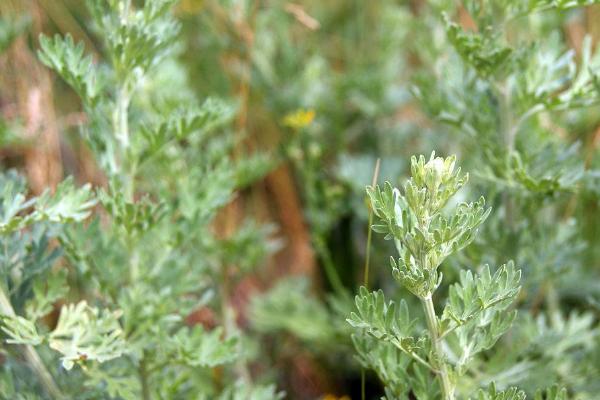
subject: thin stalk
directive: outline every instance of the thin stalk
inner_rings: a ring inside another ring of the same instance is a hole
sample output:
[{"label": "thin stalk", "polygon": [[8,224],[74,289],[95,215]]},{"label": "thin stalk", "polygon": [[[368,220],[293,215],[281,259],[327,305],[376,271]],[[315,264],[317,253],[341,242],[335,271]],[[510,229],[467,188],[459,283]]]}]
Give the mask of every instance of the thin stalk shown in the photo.
[{"label": "thin stalk", "polygon": [[119,89],[117,97],[116,105],[113,116],[113,126],[116,138],[120,146],[121,153],[120,162],[120,171],[122,178],[124,194],[127,201],[132,201],[134,197],[134,178],[135,170],[131,164],[129,157],[130,139],[128,117],[130,98],[129,90],[126,88],[127,84],[123,82],[123,86]]},{"label": "thin stalk", "polygon": [[402,346],[400,342],[395,340],[391,342],[391,343],[400,350],[404,353],[409,356],[414,360],[427,368],[431,371],[436,373],[437,375],[438,371],[438,370],[428,362],[422,358],[417,354],[413,351]]},{"label": "thin stalk", "polygon": [[[330,252],[327,246],[325,232],[321,229],[315,226],[315,221],[311,221],[312,235],[312,244],[322,263],[327,280],[336,294],[343,295],[346,293],[344,286],[337,271]],[[310,182],[306,194],[307,206],[309,210],[316,209],[320,206],[313,191],[318,179],[313,172],[311,168],[306,168],[296,165],[300,174],[304,182]]]},{"label": "thin stalk", "polygon": [[[372,207],[369,207],[368,228],[367,237],[366,252],[364,270],[364,287],[368,288],[369,277],[370,259],[370,251],[372,236],[372,231],[371,227],[373,224],[373,212]],[[380,159],[378,158],[376,162],[375,168],[371,184],[371,186],[375,186],[378,177],[380,165]]]},{"label": "thin stalk", "polygon": [[362,400],[366,400],[366,382],[365,369],[363,368],[361,368],[361,398]]},{"label": "thin stalk", "polygon": [[422,305],[426,316],[428,328],[434,352],[436,371],[442,391],[442,398],[445,400],[452,400],[455,398],[454,393],[454,388],[450,380],[447,366],[445,361],[441,344],[441,340],[439,336],[439,329],[438,322],[431,295],[427,295],[429,296],[421,298]]},{"label": "thin stalk", "polygon": [[[121,147],[121,162],[118,169],[123,185],[123,190],[126,201],[131,203],[134,201],[135,189],[135,181],[136,167],[135,163],[130,160],[129,153],[130,144],[128,115],[131,96],[127,88],[127,83],[122,83],[122,87],[119,90],[113,121],[114,125],[115,135]],[[128,241],[130,253],[130,282],[132,283],[137,281],[140,275],[140,256],[134,239],[130,237]]]},{"label": "thin stalk", "polygon": [[[131,91],[130,79],[127,73],[120,71],[116,96],[116,104],[113,113],[113,125],[114,133],[121,150],[121,156],[119,170],[123,184],[123,188],[125,195],[126,201],[132,201],[134,197],[134,180],[135,168],[129,159],[130,143],[129,120],[129,109],[133,88]],[[128,25],[128,21],[131,8],[131,0],[124,0],[120,5],[120,14],[121,24],[124,26]]]},{"label": "thin stalk", "polygon": [[330,253],[326,245],[324,240],[321,235],[317,233],[313,241],[316,250],[322,260],[326,276],[328,280],[334,291],[338,294],[342,295],[346,293],[344,286],[336,269]]},{"label": "thin stalk", "polygon": [[[511,103],[510,94],[510,89],[506,83],[498,88],[499,110],[499,128],[501,137],[505,144],[508,158],[509,156],[510,158],[514,150],[515,142],[519,124],[513,124],[512,114],[510,108]],[[514,231],[515,219],[515,210],[514,200],[507,190],[502,194],[502,198],[505,210],[505,215],[507,224],[510,229]],[[509,158],[506,159],[507,163],[511,161]]]},{"label": "thin stalk", "polygon": [[[132,91],[126,74],[121,77],[117,91],[115,108],[113,112],[113,128],[116,141],[120,148],[120,162],[117,167],[116,171],[121,180],[123,186],[122,188],[126,201],[130,203],[134,202],[136,165],[130,157],[129,107],[131,102]],[[127,243],[129,250],[129,280],[130,284],[135,284],[138,280],[140,276],[140,255],[137,248],[136,241],[133,237],[129,237]],[[141,390],[141,395],[143,400],[148,400],[152,399],[149,384],[149,375],[146,352],[144,351],[138,365],[138,373]],[[121,5],[120,15],[121,23],[124,26],[128,24],[128,20],[131,9],[131,0],[125,0]]]},{"label": "thin stalk", "polygon": [[[220,303],[221,309],[221,318],[225,336],[231,335],[233,333],[238,329],[236,321],[236,317],[235,310],[230,305],[231,290],[230,289],[230,277],[229,275],[230,267],[224,264],[221,269],[221,299]],[[235,362],[234,368],[237,375],[247,384],[252,384],[253,379],[247,364],[246,360],[242,358]]]},{"label": "thin stalk", "polygon": [[[366,250],[363,281],[365,288],[368,288],[369,280],[370,256],[370,252],[372,236],[372,231],[371,227],[373,223],[373,211],[372,207],[369,207],[368,228],[367,233],[367,237]],[[364,400],[366,399],[366,384],[365,369],[361,367],[361,399]],[[380,165],[380,159],[378,158],[376,162],[375,168],[372,180],[371,186],[375,186],[378,177]]]},{"label": "thin stalk", "polygon": [[121,145],[123,150],[128,149],[130,144],[129,136],[128,115],[128,111],[130,100],[130,95],[124,82],[119,90],[117,96],[115,112],[114,118],[115,134]]},{"label": "thin stalk", "polygon": [[[52,376],[46,368],[38,353],[32,345],[24,345],[24,351],[23,353],[27,363],[34,372],[37,375],[45,390],[51,398],[58,399],[63,399],[65,398]],[[0,311],[4,314],[14,318],[16,315],[8,297],[3,288],[0,288]]]},{"label": "thin stalk", "polygon": [[[117,92],[115,108],[113,112],[113,128],[115,137],[120,148],[120,164],[117,168],[117,172],[123,185],[123,193],[127,202],[133,202],[135,191],[135,178],[136,168],[129,155],[130,145],[129,120],[129,108],[131,100],[131,94],[126,78],[119,85]],[[140,258],[135,245],[135,241],[131,237],[127,239],[130,252],[130,282],[135,282],[139,276],[139,266]],[[126,24],[131,2],[127,1],[123,4],[123,8],[121,16],[123,24]]]},{"label": "thin stalk", "polygon": [[148,382],[148,374],[146,362],[146,352],[144,351],[138,367],[138,372],[140,380],[142,396],[142,400],[151,400],[150,390]]},{"label": "thin stalk", "polygon": [[552,325],[557,328],[561,325],[560,316],[560,303],[558,294],[553,284],[553,280],[549,280],[548,285],[546,298],[546,302],[547,306],[551,319]]}]

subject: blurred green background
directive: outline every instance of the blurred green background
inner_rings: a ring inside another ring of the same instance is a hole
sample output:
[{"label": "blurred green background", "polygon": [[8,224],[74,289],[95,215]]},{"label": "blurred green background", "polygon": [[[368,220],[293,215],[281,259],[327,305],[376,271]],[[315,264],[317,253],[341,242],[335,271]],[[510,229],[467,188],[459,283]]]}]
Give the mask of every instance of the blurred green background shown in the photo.
[{"label": "blurred green background", "polygon": [[[502,113],[507,107],[515,120],[529,110],[534,96],[560,97],[577,79],[577,72],[597,66],[597,56],[585,65],[585,37],[593,50],[600,36],[599,6],[562,11],[551,10],[524,17],[504,20],[491,1],[309,0],[295,2],[272,0],[181,0],[174,11],[182,24],[177,59],[167,61],[146,85],[149,91],[169,90],[169,81],[187,75],[189,98],[219,97],[235,105],[236,113],[230,127],[241,139],[235,152],[266,151],[274,167],[265,178],[244,189],[216,220],[236,230],[243,215],[276,226],[278,247],[262,268],[235,287],[233,303],[240,309],[240,327],[257,335],[257,360],[252,366],[253,374],[271,377],[293,399],[359,397],[361,367],[356,361],[345,318],[352,307],[352,297],[363,281],[368,215],[364,189],[372,180],[377,159],[382,160],[378,180],[399,184],[406,176],[411,154],[456,154],[463,169],[471,173],[470,197],[484,195],[495,210],[476,243],[445,264],[444,279],[454,280],[459,266],[497,265],[511,258],[523,269],[525,285],[519,303],[524,318],[502,346],[523,347],[514,359],[503,359],[496,353],[488,355],[500,371],[508,364],[521,366],[504,376],[506,384],[518,383],[532,392],[542,381],[558,381],[581,393],[598,393],[599,350],[590,351],[582,337],[596,337],[598,310],[593,305],[600,293],[598,186],[600,116],[596,93],[582,95],[518,121],[518,134],[510,144],[502,136]],[[1,0],[0,14],[13,22],[0,25],[0,42],[10,43],[0,58],[0,161],[5,168],[18,168],[26,174],[34,194],[55,186],[67,175],[74,175],[77,181],[106,185],[106,179],[78,133],[87,120],[75,93],[37,60],[38,34],[69,33],[99,60],[104,52],[80,0]],[[444,21],[444,14],[466,32],[481,32],[485,17],[503,21],[482,51],[481,61],[463,58]],[[371,285],[398,296],[403,294],[392,282],[387,266],[392,246],[376,235],[371,248]],[[547,346],[563,346],[563,354],[550,356],[534,348],[539,341],[519,339],[525,329],[535,329],[535,318],[547,311],[557,311]],[[367,390],[373,398],[382,392],[376,376],[367,372]],[[506,62],[500,44],[513,47],[520,55]],[[497,88],[508,87],[515,82],[514,97],[506,99]],[[493,4],[479,16],[473,15],[477,3]],[[202,315],[190,316],[191,323],[204,323]],[[572,367],[581,361],[585,371]]]}]

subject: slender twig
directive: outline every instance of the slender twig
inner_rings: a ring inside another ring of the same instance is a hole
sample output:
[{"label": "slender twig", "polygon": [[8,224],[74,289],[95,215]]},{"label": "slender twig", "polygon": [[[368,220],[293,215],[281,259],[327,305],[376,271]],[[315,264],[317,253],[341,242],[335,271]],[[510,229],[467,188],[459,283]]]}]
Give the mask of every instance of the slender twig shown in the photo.
[{"label": "slender twig", "polygon": [[538,104],[532,107],[519,117],[519,118],[509,130],[509,136],[515,139],[521,126],[521,125],[531,117],[536,114],[544,110],[544,106],[542,104]]},{"label": "slender twig", "polygon": [[363,368],[361,368],[361,400],[366,400],[366,382],[365,369]]},{"label": "slender twig", "polygon": [[127,201],[132,201],[134,196],[134,172],[128,161],[130,144],[129,131],[129,123],[128,118],[130,99],[130,94],[127,88],[127,83],[122,83],[122,87],[118,91],[117,99],[113,117],[113,127],[115,136],[120,146],[121,153],[120,165],[120,169],[124,186],[124,191]]},{"label": "slender twig", "polygon": [[336,269],[330,253],[326,245],[323,237],[318,233],[316,233],[313,239],[313,243],[317,252],[322,260],[326,276],[334,291],[338,294],[342,295],[346,293],[344,286]]},{"label": "slender twig", "polygon": [[[363,282],[364,286],[368,289],[369,279],[370,257],[370,252],[372,236],[372,231],[371,227],[373,223],[373,211],[372,207],[369,207],[369,212],[367,234],[367,239],[365,255],[365,260]],[[361,399],[364,400],[366,399],[366,383],[365,370],[363,367],[361,370]],[[371,186],[375,186],[378,178],[380,165],[380,158],[378,158],[376,162],[373,176]]]},{"label": "slender twig", "polygon": [[138,370],[140,380],[142,395],[142,400],[150,400],[151,398],[150,394],[150,390],[148,382],[148,371],[146,365],[146,352],[144,351],[141,359],[139,363]]},{"label": "slender twig", "polygon": [[[65,398],[49,371],[48,371],[39,355],[33,346],[29,345],[24,345],[24,350],[23,354],[29,367],[35,372],[47,393],[54,399],[63,399]],[[10,317],[15,317],[16,315],[11,303],[3,288],[0,288],[0,311],[1,313]]]},{"label": "slender twig", "polygon": [[[501,138],[506,146],[507,156],[510,157],[514,150],[516,135],[519,128],[515,129],[512,122],[512,116],[510,108],[511,102],[510,93],[510,89],[506,83],[497,87],[497,93],[499,105],[499,131]],[[515,220],[514,200],[508,192],[504,192],[502,195],[507,225],[511,230],[514,230]],[[506,160],[508,164],[508,157]]]},{"label": "slender twig", "polygon": [[[371,227],[373,223],[373,210],[370,206],[369,210],[368,224],[367,239],[364,272],[364,287],[368,288],[369,277],[370,257],[370,251],[372,236],[372,231]],[[376,162],[373,176],[371,186],[375,186],[378,178],[380,165],[380,159],[378,158]]]},{"label": "slender twig", "polygon": [[439,373],[439,370],[432,365],[413,351],[405,348],[398,342],[396,341],[391,341],[392,345],[393,344],[399,349],[409,356],[422,365],[426,367],[430,370],[435,373]]},{"label": "slender twig", "polygon": [[402,344],[396,337],[387,335],[377,335],[371,331],[366,331],[369,335],[378,340],[386,341],[390,343],[417,362],[426,367],[435,374],[439,373],[439,370],[435,368],[435,367],[412,350],[405,348]]}]

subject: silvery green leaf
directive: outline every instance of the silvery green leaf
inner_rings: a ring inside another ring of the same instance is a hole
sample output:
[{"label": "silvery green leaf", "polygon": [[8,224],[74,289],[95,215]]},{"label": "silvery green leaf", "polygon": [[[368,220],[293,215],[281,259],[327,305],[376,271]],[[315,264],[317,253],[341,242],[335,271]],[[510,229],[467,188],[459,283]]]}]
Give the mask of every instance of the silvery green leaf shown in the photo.
[{"label": "silvery green leaf", "polygon": [[181,362],[190,366],[213,367],[231,362],[239,356],[239,344],[238,339],[234,336],[223,339],[223,333],[222,329],[218,328],[211,331],[207,331],[198,326],[190,329],[181,329],[169,339],[169,345],[174,353],[174,357]]},{"label": "silvery green leaf", "polygon": [[59,184],[54,194],[52,194],[48,191],[42,194],[38,199],[36,205],[35,220],[46,220],[52,222],[59,222],[63,223],[72,222],[80,222],[87,218],[91,213],[91,208],[96,204],[96,200],[93,198],[92,193],[91,185],[87,184],[80,188],[75,187],[72,178],[69,178]]},{"label": "silvery green leaf", "polygon": [[75,44],[71,35],[67,34],[64,38],[56,34],[52,39],[41,34],[40,39],[40,49],[38,56],[42,63],[56,71],[78,94],[89,105],[95,105],[102,89],[101,83],[96,71],[96,67],[90,55],[84,55],[84,45],[82,42]]},{"label": "silvery green leaf", "polygon": [[[501,311],[507,308],[517,295],[520,289],[520,284],[521,271],[515,269],[514,263],[510,262],[502,266],[492,275],[487,264],[479,274],[475,275],[470,271],[461,270],[460,282],[450,287],[448,303],[444,309],[441,322],[447,332],[459,327],[466,324],[480,317],[483,312],[487,310]],[[490,314],[488,314],[485,321],[489,321]]]},{"label": "silvery green leaf", "polygon": [[1,322],[1,330],[9,337],[6,341],[7,343],[16,344],[23,344],[35,346],[39,345],[44,341],[44,337],[38,333],[35,323],[23,317],[14,315],[13,316],[5,315],[0,316]]},{"label": "silvery green leaf", "polygon": [[62,354],[62,366],[69,371],[77,363],[84,363],[89,360],[103,362],[119,357],[126,352],[126,345],[124,335],[118,320],[121,314],[119,311],[109,312],[90,307],[84,300],[76,304],[70,304],[63,306],[55,329],[49,334],[48,341],[51,348]]},{"label": "silvery green leaf", "polygon": [[477,393],[476,397],[470,399],[473,400],[526,400],[526,394],[522,391],[517,388],[513,387],[502,391],[497,389],[494,383],[492,383],[487,390],[480,389]]},{"label": "silvery green leaf", "polygon": [[562,388],[558,385],[553,385],[553,386],[545,390],[540,389],[535,393],[534,400],[567,400],[568,398],[567,392],[566,388]]},{"label": "silvery green leaf", "polygon": [[26,305],[25,310],[26,314],[31,320],[35,321],[41,318],[51,312],[55,303],[66,295],[68,291],[67,278],[66,270],[63,270],[54,274],[50,274],[46,280],[36,280],[33,284],[33,297]]}]

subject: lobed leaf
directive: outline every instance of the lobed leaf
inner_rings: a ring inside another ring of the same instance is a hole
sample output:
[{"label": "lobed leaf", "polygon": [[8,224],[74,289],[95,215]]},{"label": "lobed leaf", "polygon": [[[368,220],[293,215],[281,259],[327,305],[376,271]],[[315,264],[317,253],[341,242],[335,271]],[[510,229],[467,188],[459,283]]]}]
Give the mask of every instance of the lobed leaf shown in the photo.
[{"label": "lobed leaf", "polygon": [[223,333],[222,329],[218,328],[211,331],[206,331],[198,326],[190,329],[181,329],[169,339],[169,345],[174,353],[174,357],[181,362],[192,367],[213,367],[234,361],[239,355],[239,345],[238,338],[234,337],[230,337],[223,339]]},{"label": "lobed leaf", "polygon": [[[500,267],[492,276],[486,264],[480,274],[474,276],[472,272],[463,270],[460,275],[460,282],[450,286],[448,302],[443,312],[441,322],[444,328],[443,335],[482,316],[485,311],[490,309],[496,312],[506,309],[515,298],[520,289],[521,270],[515,270],[514,263],[510,262]],[[489,313],[486,318],[490,319]]]},{"label": "lobed leaf", "polygon": [[43,336],[38,333],[34,323],[31,321],[23,317],[14,315],[5,315],[0,316],[2,322],[1,327],[2,331],[10,338],[6,340],[6,343],[28,345],[35,346],[41,344],[44,340]]},{"label": "lobed leaf", "polygon": [[492,383],[487,390],[480,389],[477,394],[476,398],[471,398],[471,400],[526,400],[526,393],[522,391],[515,387],[510,388],[502,391],[497,389],[494,383]]},{"label": "lobed leaf", "polygon": [[118,320],[121,313],[117,311],[108,313],[89,306],[85,300],[75,304],[70,304],[63,306],[55,329],[50,333],[48,340],[50,347],[62,354],[62,366],[69,371],[75,363],[85,362],[89,360],[104,362],[119,357],[127,351],[124,335]]},{"label": "lobed leaf", "polygon": [[83,42],[75,44],[71,35],[67,34],[64,38],[56,34],[53,39],[43,35],[39,37],[40,47],[38,53],[38,57],[41,62],[59,74],[75,91],[86,104],[92,106],[96,105],[102,90],[102,84],[98,76],[96,68],[90,55],[84,55],[84,46]]}]

